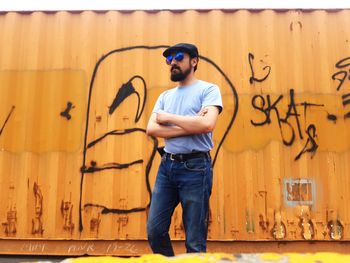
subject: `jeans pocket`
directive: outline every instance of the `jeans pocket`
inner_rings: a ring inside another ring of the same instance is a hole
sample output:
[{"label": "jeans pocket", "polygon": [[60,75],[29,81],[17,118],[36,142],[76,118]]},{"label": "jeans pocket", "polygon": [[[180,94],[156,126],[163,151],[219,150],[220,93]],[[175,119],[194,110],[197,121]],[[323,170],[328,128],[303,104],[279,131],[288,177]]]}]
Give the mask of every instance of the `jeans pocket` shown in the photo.
[{"label": "jeans pocket", "polygon": [[187,170],[192,171],[205,171],[207,167],[207,162],[205,158],[193,158],[195,159],[191,159],[184,162],[184,166]]}]

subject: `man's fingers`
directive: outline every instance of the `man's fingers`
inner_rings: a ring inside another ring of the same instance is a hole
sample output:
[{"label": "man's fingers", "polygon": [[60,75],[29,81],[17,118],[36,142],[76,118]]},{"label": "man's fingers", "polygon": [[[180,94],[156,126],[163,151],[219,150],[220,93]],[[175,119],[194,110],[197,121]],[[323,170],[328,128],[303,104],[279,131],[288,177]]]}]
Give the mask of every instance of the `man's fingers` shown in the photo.
[{"label": "man's fingers", "polygon": [[165,118],[165,114],[164,111],[160,111],[156,113],[158,114],[157,115],[156,120],[158,124],[162,124],[166,123],[166,122],[164,118]]},{"label": "man's fingers", "polygon": [[197,114],[199,116],[206,116],[204,115],[208,113],[208,109],[206,108],[204,108],[200,110]]},{"label": "man's fingers", "polygon": [[159,125],[161,122],[161,117],[159,113],[156,113],[156,121]]}]

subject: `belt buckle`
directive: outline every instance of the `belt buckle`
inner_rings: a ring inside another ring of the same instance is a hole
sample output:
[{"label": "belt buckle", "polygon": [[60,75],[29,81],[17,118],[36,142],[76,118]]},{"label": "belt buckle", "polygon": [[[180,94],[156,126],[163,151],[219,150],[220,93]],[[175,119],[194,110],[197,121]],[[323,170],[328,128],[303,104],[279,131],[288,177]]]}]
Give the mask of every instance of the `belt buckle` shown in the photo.
[{"label": "belt buckle", "polygon": [[174,158],[174,154],[170,154],[170,160],[174,161],[175,159]]}]

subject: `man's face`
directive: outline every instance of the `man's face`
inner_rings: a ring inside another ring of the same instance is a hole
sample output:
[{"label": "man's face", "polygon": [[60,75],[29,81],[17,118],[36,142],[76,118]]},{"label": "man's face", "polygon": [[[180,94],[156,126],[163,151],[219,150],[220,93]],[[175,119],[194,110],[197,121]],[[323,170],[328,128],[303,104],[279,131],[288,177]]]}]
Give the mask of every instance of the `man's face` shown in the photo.
[{"label": "man's face", "polygon": [[169,66],[170,66],[171,80],[175,82],[182,81],[186,79],[187,77],[192,71],[193,66],[191,64],[191,60],[190,56],[186,53],[183,53],[183,59],[179,61],[175,58],[179,52],[175,52],[171,54],[173,58],[170,63]]}]

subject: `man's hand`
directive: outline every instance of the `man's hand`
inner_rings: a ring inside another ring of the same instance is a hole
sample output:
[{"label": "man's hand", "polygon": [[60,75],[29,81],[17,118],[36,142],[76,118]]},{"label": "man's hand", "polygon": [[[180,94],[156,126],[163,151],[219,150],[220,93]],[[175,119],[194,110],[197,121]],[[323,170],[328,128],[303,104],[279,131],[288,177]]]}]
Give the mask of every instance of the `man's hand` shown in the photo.
[{"label": "man's hand", "polygon": [[170,117],[169,119],[170,114],[164,111],[161,110],[156,113],[156,122],[161,125],[169,125],[169,121]]},{"label": "man's hand", "polygon": [[205,116],[208,112],[208,108],[202,108],[197,114],[197,116]]}]

